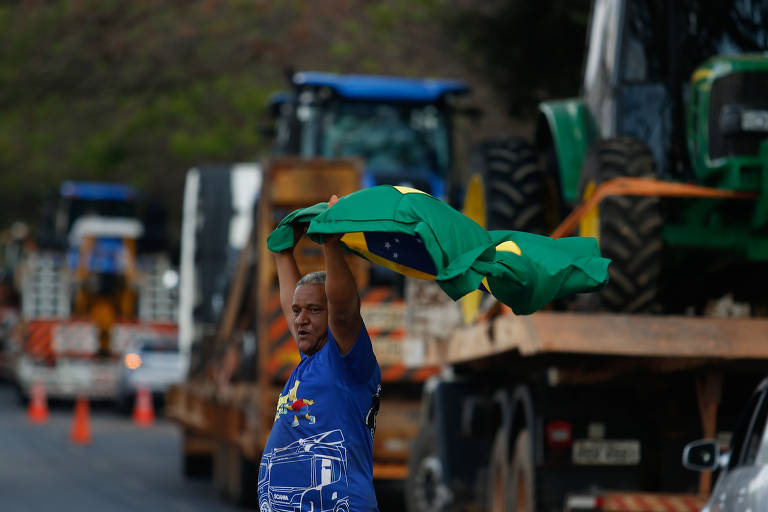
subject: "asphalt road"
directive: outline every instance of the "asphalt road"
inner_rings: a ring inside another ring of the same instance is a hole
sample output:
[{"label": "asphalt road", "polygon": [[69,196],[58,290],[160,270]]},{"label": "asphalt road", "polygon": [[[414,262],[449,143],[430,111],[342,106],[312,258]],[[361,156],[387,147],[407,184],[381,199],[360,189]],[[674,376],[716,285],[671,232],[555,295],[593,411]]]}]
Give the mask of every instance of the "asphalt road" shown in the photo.
[{"label": "asphalt road", "polygon": [[180,471],[180,433],[173,424],[161,418],[153,426],[144,428],[135,426],[129,418],[118,414],[111,407],[92,407],[90,417],[92,440],[88,445],[74,445],[69,438],[73,417],[73,403],[62,403],[51,407],[49,421],[41,425],[30,424],[25,409],[19,405],[13,389],[7,385],[0,385],[0,510],[7,512],[24,511],[116,511],[220,512],[240,510],[218,499],[210,480],[185,480]]}]

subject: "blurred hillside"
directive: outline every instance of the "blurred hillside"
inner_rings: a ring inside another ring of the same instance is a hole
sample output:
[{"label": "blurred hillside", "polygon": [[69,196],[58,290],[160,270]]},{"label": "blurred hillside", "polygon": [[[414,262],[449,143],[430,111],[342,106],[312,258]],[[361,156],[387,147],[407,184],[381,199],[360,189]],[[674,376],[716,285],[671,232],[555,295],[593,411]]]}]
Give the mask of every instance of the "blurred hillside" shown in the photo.
[{"label": "blurred hillside", "polygon": [[480,127],[471,127],[475,135],[524,132],[538,99],[577,93],[589,1],[542,0],[536,3],[519,0],[472,2],[465,0],[327,0],[323,2],[250,0],[131,1],[105,0],[0,1],[0,229],[20,218],[35,222],[41,198],[65,179],[120,181],[139,185],[150,197],[161,199],[174,220],[178,218],[185,171],[200,162],[253,160],[269,151],[269,142],[260,135],[268,95],[286,86],[282,71],[287,68],[349,72],[462,78],[475,88],[474,100],[487,114]]}]

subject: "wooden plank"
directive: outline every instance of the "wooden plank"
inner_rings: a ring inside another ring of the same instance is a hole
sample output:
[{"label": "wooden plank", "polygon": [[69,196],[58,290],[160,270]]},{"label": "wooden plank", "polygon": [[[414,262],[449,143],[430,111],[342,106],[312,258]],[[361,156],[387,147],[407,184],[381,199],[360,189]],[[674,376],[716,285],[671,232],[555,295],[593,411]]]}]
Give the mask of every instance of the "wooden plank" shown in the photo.
[{"label": "wooden plank", "polygon": [[524,356],[546,353],[565,353],[670,358],[682,358],[686,357],[740,359],[745,358],[768,359],[768,318],[705,318],[699,317],[539,312],[529,316],[501,315],[490,322],[486,321],[457,330],[449,340],[443,340],[441,350],[430,351],[432,359],[429,364],[459,363],[512,351],[517,351]]},{"label": "wooden plank", "polygon": [[362,162],[358,159],[340,159],[336,160],[320,159],[305,159],[289,157],[271,160],[268,165],[268,185],[273,206],[290,207],[298,208],[328,200],[332,194],[336,194],[340,197],[344,195],[360,189],[360,181],[362,172]]}]

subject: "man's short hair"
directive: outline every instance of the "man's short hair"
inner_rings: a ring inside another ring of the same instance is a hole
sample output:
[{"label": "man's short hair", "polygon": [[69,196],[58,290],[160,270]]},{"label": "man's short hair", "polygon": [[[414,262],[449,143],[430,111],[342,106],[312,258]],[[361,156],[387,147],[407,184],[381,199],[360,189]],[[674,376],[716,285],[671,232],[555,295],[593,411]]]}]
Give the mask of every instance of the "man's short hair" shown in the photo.
[{"label": "man's short hair", "polygon": [[312,272],[305,275],[300,278],[296,285],[296,287],[303,285],[320,285],[324,286],[326,279],[326,271],[315,271],[317,272]]}]

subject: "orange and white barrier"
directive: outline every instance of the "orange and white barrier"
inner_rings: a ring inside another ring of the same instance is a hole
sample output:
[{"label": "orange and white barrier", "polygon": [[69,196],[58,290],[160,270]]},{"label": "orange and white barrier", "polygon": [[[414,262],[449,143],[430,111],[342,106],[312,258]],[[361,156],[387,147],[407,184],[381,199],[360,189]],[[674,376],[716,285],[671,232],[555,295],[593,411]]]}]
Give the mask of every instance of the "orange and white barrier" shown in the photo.
[{"label": "orange and white barrier", "polygon": [[699,512],[706,502],[706,497],[697,495],[681,494],[637,493],[608,493],[603,495],[603,512]]}]

